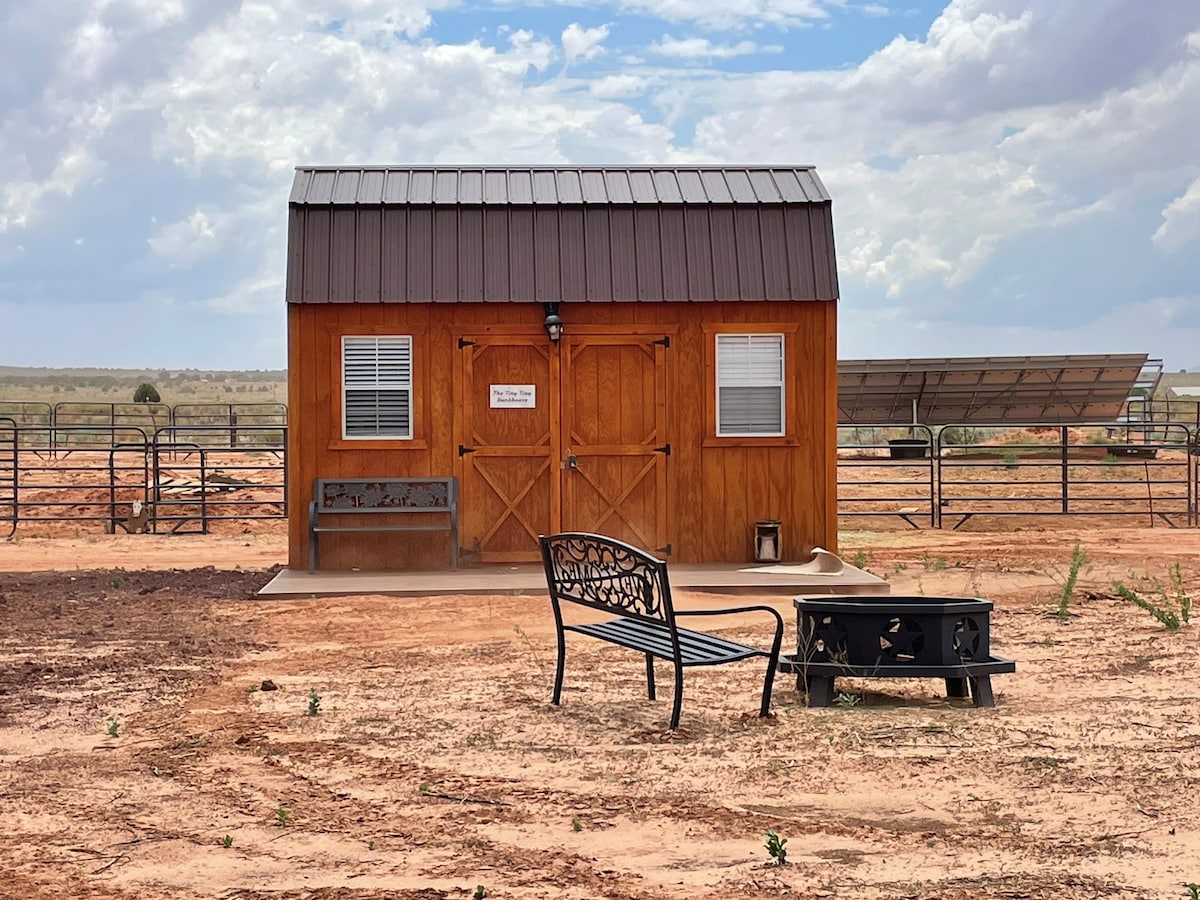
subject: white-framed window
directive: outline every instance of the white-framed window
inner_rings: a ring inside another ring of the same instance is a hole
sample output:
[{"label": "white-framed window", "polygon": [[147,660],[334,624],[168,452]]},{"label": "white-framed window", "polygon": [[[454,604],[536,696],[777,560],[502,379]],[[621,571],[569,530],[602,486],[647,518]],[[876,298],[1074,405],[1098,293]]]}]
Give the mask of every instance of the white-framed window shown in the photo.
[{"label": "white-framed window", "polygon": [[342,336],[343,437],[347,439],[409,439],[413,437],[412,416],[412,336]]},{"label": "white-framed window", "polygon": [[716,385],[717,399],[716,436],[780,436],[785,434],[784,405],[785,401],[784,378],[784,335],[779,333],[759,334],[716,334]]}]

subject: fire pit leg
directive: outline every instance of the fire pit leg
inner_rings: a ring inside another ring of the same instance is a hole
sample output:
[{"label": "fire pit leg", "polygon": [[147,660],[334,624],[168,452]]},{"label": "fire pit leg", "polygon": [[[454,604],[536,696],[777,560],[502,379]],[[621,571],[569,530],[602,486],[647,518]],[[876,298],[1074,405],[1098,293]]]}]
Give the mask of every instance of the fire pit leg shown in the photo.
[{"label": "fire pit leg", "polygon": [[832,705],[834,696],[834,678],[822,676],[808,676],[805,680],[805,689],[807,696],[807,707],[828,707]]},{"label": "fire pit leg", "polygon": [[945,678],[947,698],[966,698],[970,696],[968,678],[963,677],[959,678]]},{"label": "fire pit leg", "polygon": [[971,677],[969,680],[975,707],[994,707],[995,703],[989,675]]}]

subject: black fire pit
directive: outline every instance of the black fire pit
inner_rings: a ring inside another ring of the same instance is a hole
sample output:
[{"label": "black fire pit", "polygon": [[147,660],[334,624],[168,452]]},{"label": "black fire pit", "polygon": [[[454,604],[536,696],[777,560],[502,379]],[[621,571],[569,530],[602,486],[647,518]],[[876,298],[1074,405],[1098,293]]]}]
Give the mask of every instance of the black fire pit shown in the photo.
[{"label": "black fire pit", "polygon": [[879,595],[801,597],[793,600],[798,612],[798,654],[781,659],[780,669],[797,675],[798,688],[807,694],[809,707],[828,706],[834,701],[836,677],[933,677],[945,679],[948,697],[971,697],[978,708],[995,706],[990,675],[1015,672],[1015,661],[991,655],[989,629],[990,601],[982,599]]}]

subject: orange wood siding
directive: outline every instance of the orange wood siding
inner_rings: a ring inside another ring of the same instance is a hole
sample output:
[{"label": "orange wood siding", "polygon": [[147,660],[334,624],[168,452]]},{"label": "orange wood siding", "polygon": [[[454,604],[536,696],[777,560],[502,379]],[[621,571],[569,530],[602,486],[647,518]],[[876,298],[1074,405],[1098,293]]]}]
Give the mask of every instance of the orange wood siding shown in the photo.
[{"label": "orange wood siding", "polygon": [[[673,336],[664,354],[666,371],[665,433],[673,448],[666,469],[666,538],[672,545],[672,562],[752,562],[754,521],[781,519],[783,559],[804,559],[814,544],[837,551],[836,476],[836,303],[832,301],[617,303],[564,303],[560,311],[567,327],[608,326],[613,334],[661,328]],[[463,465],[457,451],[463,425],[462,355],[457,338],[497,333],[543,335],[541,305],[533,303],[295,304],[289,306],[289,566],[307,567],[307,516],[314,477],[423,476],[456,475],[463,481]],[[707,420],[714,388],[709,346],[725,324],[732,330],[750,325],[787,332],[787,439],[717,439]],[[414,423],[415,441],[373,441],[358,447],[341,439],[338,340],[341,334],[414,334],[414,392],[422,398]],[[448,558],[445,534],[323,535],[322,567],[378,570],[446,567]],[[592,373],[598,390],[617,373]],[[557,459],[552,461],[551,477],[561,477]]]}]

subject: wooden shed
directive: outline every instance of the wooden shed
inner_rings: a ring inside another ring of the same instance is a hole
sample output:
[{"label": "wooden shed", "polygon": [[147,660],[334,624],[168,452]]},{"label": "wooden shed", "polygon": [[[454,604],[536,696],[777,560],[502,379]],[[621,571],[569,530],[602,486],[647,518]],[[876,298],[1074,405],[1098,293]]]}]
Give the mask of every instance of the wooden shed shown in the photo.
[{"label": "wooden shed", "polygon": [[[288,277],[290,567],[302,568],[308,557],[307,508],[316,478],[456,476],[462,564],[534,561],[538,534],[577,530],[604,532],[683,563],[743,563],[755,560],[755,523],[778,520],[782,559],[802,559],[815,544],[836,551],[837,282],[830,199],[812,167],[303,168],[298,168],[290,201]],[[442,568],[449,563],[445,534],[336,534],[321,539],[321,568],[377,570]],[[363,354],[390,355],[390,370],[359,366]]]}]

